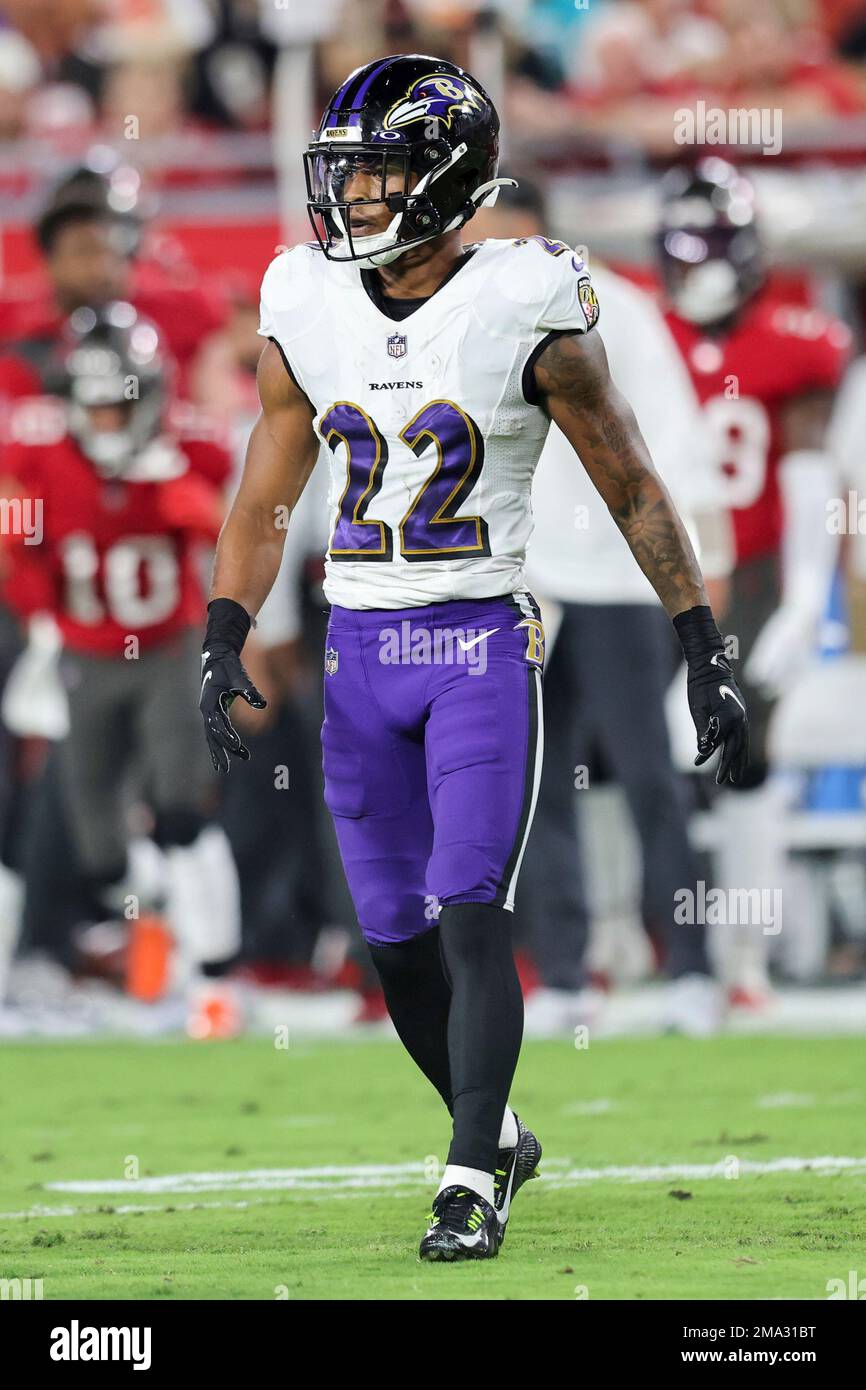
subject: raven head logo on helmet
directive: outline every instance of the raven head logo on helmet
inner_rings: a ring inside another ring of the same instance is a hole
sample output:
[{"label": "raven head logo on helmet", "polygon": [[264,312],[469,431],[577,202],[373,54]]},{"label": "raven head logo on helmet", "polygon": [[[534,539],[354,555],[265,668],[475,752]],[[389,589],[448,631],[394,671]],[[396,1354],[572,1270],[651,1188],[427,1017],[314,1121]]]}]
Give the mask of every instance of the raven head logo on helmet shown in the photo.
[{"label": "raven head logo on helmet", "polygon": [[731,165],[719,157],[706,157],[691,168],[677,168],[669,172],[663,181],[661,218],[656,240],[661,270],[668,302],[681,318],[705,326],[721,325],[735,317],[762,285],[764,278],[763,254],[757,227],[752,185]]},{"label": "raven head logo on helmet", "polygon": [[497,178],[499,118],[491,100],[477,81],[456,65],[424,54],[387,57],[354,71],[332,98],[304,157],[310,221],[323,252],[330,260],[353,262],[365,268],[388,264],[407,251],[466,223],[480,206],[494,202],[500,186],[515,181]]},{"label": "raven head logo on helmet", "polygon": [[467,79],[436,71],[413,83],[402,100],[398,101],[386,114],[384,124],[385,130],[394,130],[421,120],[438,119],[450,128],[453,113],[471,109],[480,109],[482,98]]}]

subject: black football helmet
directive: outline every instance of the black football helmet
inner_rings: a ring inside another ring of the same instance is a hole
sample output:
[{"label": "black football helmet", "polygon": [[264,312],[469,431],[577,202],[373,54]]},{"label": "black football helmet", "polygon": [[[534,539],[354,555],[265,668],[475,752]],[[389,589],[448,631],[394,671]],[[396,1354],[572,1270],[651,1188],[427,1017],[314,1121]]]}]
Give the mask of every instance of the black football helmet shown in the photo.
[{"label": "black football helmet", "polygon": [[[132,304],[116,302],[101,309],[79,308],[73,313],[67,325],[62,364],[62,391],[67,403],[68,429],[102,477],[113,478],[127,475],[150,443],[160,432],[168,394],[168,368],[155,325],[139,316]],[[123,427],[103,430],[93,423],[92,409],[107,405],[123,407]]]},{"label": "black football helmet", "polygon": [[45,251],[49,248],[53,227],[72,211],[76,213],[94,212],[112,223],[118,234],[118,245],[125,256],[134,257],[140,248],[146,211],[143,205],[141,176],[131,165],[123,163],[113,151],[103,146],[96,146],[89,151],[82,163],[66,171],[54,185],[36,225],[37,239]]},{"label": "black football helmet", "polygon": [[696,324],[711,326],[733,318],[762,285],[765,273],[762,249],[756,219],[753,187],[730,163],[718,157],[706,157],[691,168],[675,168],[666,175],[662,187],[662,207],[656,245],[667,299],[680,317]]},{"label": "black football helmet", "polygon": [[[333,261],[352,261],[366,268],[389,264],[407,250],[466,223],[481,204],[494,202],[500,185],[515,181],[498,178],[499,119],[493,103],[478,82],[462,68],[434,57],[416,54],[383,58],[354,71],[333,96],[304,157],[310,221],[324,254]],[[386,231],[353,236],[348,208],[385,203],[393,217]],[[356,199],[348,186],[355,175],[364,173],[371,196]]]}]

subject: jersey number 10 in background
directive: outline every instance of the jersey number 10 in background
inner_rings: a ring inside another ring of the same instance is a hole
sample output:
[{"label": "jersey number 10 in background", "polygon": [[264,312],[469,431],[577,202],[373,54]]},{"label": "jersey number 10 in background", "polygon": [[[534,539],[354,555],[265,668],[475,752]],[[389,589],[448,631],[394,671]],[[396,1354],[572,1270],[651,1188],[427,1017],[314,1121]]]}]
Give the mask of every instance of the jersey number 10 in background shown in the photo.
[{"label": "jersey number 10 in background", "polygon": [[[417,457],[435,445],[438,462],[399,523],[399,553],[408,561],[428,561],[490,554],[487,523],[480,517],[455,515],[474,487],[483,466],[484,451],[482,434],[473,420],[451,401],[439,400],[426,405],[400,432],[400,438]],[[338,402],[325,414],[319,429],[333,453],[341,441],[347,448],[347,482],[341,498],[329,552],[332,561],[388,561],[394,556],[393,530],[385,522],[367,516],[369,506],[381,488],[388,461],[388,444],[373,420],[359,407],[349,402]]]}]

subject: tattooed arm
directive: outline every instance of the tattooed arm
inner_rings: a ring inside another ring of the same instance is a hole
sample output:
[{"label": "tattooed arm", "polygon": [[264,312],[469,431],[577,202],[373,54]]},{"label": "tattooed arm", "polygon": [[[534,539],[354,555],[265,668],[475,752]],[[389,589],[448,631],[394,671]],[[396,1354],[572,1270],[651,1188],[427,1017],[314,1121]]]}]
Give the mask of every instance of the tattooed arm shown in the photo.
[{"label": "tattooed arm", "polygon": [[708,603],[701,574],[687,535],[665,487],[654,469],[632,410],[612,382],[601,337],[595,331],[579,336],[563,336],[553,340],[539,357],[534,376],[543,407],[569,440],[667,611],[680,638],[688,668],[688,698],[698,737],[696,765],[702,765],[721,747],[717,782],[740,781],[748,760],[748,725],[746,709]]},{"label": "tattooed arm", "polygon": [[535,365],[535,380],[542,407],[566,436],[671,618],[694,606],[708,604],[701,573],[687,535],[666,488],[654,468],[632,410],[611,379],[604,346],[598,332],[554,338]]}]

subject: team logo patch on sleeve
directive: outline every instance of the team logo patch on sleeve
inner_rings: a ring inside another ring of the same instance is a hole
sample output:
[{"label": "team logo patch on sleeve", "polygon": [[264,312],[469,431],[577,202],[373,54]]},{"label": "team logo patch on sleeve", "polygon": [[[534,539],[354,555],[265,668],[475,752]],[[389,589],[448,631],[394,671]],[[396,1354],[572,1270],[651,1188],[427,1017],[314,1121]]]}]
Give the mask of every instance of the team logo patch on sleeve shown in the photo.
[{"label": "team logo patch on sleeve", "polygon": [[599,317],[599,304],[593,287],[589,278],[581,278],[578,285],[578,296],[587,324],[587,328],[592,328]]}]

